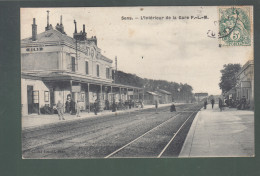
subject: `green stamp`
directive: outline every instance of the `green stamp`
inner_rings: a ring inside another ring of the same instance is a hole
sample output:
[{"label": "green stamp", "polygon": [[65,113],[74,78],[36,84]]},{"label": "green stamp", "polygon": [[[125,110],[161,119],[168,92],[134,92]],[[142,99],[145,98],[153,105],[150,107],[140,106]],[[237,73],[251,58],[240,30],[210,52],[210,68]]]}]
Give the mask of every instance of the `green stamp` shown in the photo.
[{"label": "green stamp", "polygon": [[219,34],[220,46],[250,46],[251,44],[251,23],[250,12],[251,8],[250,7],[246,7],[240,6],[242,7],[219,7]]}]

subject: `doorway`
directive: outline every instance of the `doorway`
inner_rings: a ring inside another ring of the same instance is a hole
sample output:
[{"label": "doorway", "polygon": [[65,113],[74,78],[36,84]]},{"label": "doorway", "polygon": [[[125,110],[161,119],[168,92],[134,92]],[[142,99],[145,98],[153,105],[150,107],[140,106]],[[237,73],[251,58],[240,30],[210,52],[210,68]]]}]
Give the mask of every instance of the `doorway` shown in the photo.
[{"label": "doorway", "polygon": [[28,114],[32,114],[33,112],[33,86],[27,85],[27,95],[28,109]]}]

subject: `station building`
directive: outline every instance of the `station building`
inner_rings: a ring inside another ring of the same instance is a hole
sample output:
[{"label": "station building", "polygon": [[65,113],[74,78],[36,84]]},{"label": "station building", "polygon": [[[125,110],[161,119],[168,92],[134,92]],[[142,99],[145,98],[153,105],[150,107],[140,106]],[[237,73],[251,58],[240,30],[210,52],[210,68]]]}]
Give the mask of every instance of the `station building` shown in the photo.
[{"label": "station building", "polygon": [[253,60],[249,60],[249,61],[245,63],[241,69],[237,74],[236,76],[238,80],[236,87],[234,88],[236,91],[236,98],[240,101],[243,96],[247,99],[246,100],[250,107],[250,109],[254,109],[254,62]]},{"label": "station building", "polygon": [[113,61],[105,56],[101,54],[101,50],[97,45],[97,40],[96,35],[88,38],[85,29],[85,25],[83,25],[83,31],[77,32],[77,24],[74,20],[75,30],[72,37],[68,36],[65,31],[62,22],[62,15],[59,23],[54,27],[49,22],[49,12],[47,18],[47,25],[44,32],[38,34],[36,20],[33,18],[32,31],[32,36],[21,40],[21,81],[22,109],[22,115],[26,115],[34,113],[40,113],[40,108],[44,106],[54,107],[59,100],[64,105],[69,94],[72,98],[80,106],[82,110],[90,111],[95,100],[98,99],[100,103],[100,108],[104,109],[104,101],[107,100],[111,103],[113,101],[119,102],[119,100],[126,101],[130,99],[134,99],[138,100],[143,98],[143,89],[137,87],[115,84],[112,77]]},{"label": "station building", "polygon": [[171,93],[167,91],[162,89],[158,89],[158,90],[154,92],[159,95],[160,98],[159,101],[160,104],[167,104],[172,102],[172,93]]}]

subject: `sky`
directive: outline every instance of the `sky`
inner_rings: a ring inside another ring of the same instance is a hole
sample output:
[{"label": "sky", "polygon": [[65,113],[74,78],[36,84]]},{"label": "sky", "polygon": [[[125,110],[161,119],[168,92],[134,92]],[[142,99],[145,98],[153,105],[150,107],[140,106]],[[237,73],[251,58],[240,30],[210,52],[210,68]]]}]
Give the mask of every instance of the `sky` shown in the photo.
[{"label": "sky", "polygon": [[[61,14],[66,34],[73,37],[74,27],[73,19],[77,20],[77,27],[78,31],[82,30],[82,25],[86,24],[87,37],[96,36],[98,40],[98,46],[101,50],[102,54],[113,60],[117,55],[118,65],[118,70],[134,74],[143,78],[156,79],[171,81],[179,83],[186,83],[192,86],[194,93],[201,92],[205,92],[215,95],[222,94],[218,84],[219,84],[221,75],[220,71],[224,64],[233,63],[245,64],[247,60],[253,59],[253,46],[247,46],[219,47],[219,39],[208,37],[208,30],[218,34],[218,7],[202,7],[198,6],[190,7],[170,7],[109,7],[67,8],[21,8],[21,39],[31,37],[32,32],[31,25],[34,17],[36,18],[37,30],[38,33],[44,32],[47,21],[47,10],[50,10],[50,22],[54,27],[60,20]],[[165,17],[161,20],[156,19],[150,20],[144,20],[140,18],[143,17]],[[191,19],[191,16],[197,17],[198,15],[202,17],[206,15],[208,19]],[[128,17],[132,20],[122,20]],[[171,17],[171,19],[166,19],[166,16]],[[183,19],[188,16],[190,19]],[[173,16],[177,18],[173,20]]]}]

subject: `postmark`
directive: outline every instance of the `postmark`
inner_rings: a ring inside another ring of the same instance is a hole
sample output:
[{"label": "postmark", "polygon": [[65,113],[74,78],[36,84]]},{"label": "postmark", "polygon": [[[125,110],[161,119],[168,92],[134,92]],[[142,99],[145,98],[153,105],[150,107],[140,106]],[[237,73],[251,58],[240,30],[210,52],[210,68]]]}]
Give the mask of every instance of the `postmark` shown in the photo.
[{"label": "postmark", "polygon": [[219,16],[219,38],[220,46],[251,46],[251,39],[252,41],[251,34],[252,29],[251,22],[251,18],[250,13],[251,15],[251,8],[249,7],[243,6],[240,6],[236,7],[220,7],[218,8]]}]

